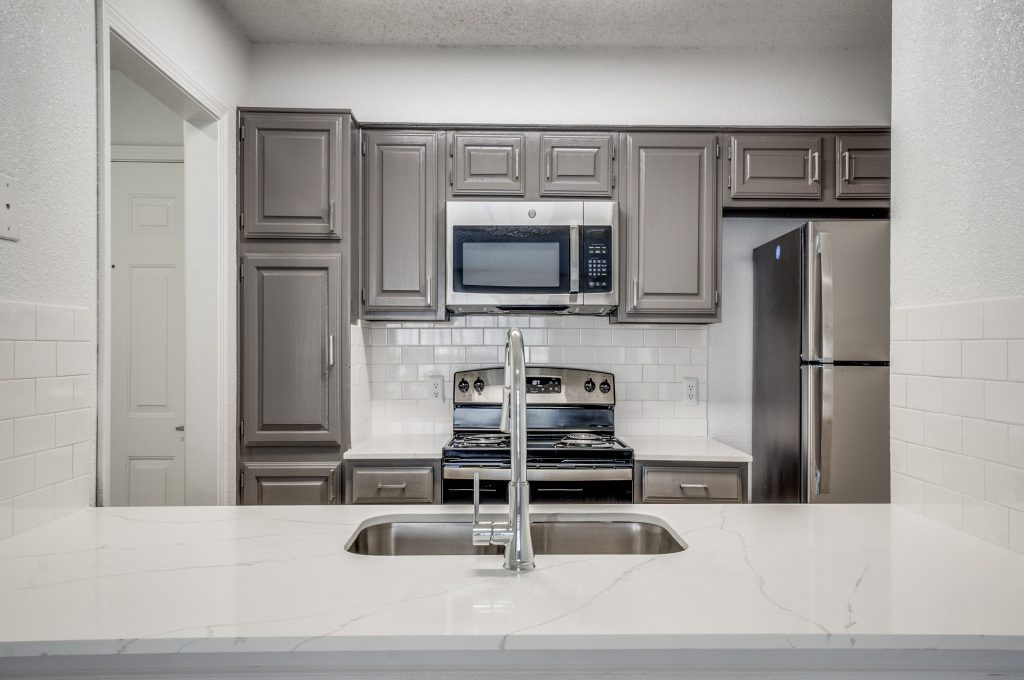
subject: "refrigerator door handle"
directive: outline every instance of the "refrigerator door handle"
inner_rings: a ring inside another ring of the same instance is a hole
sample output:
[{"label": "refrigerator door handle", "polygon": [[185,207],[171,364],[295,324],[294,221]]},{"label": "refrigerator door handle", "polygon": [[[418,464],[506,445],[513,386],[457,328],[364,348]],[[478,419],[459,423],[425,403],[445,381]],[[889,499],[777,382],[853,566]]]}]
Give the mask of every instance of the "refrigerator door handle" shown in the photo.
[{"label": "refrigerator door handle", "polygon": [[819,261],[817,269],[820,289],[820,313],[821,349],[820,361],[831,362],[834,356],[834,301],[833,254],[831,234],[819,231],[816,238],[816,253]]},{"label": "refrigerator door handle", "polygon": [[833,447],[835,370],[834,366],[822,366],[821,371],[821,414],[819,426],[818,461],[817,487],[819,495],[830,495],[831,489],[832,451]]},{"label": "refrigerator door handle", "polygon": [[805,365],[805,371],[804,432],[804,448],[806,479],[805,491],[801,494],[803,502],[815,502],[820,493],[821,427],[822,365]]}]

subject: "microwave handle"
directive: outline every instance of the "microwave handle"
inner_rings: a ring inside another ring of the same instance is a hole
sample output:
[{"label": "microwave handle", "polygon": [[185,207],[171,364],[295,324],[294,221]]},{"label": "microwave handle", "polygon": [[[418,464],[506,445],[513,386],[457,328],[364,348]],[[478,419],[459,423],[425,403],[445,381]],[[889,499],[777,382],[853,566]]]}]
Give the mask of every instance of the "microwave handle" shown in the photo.
[{"label": "microwave handle", "polygon": [[569,293],[579,293],[580,289],[579,264],[580,258],[579,225],[570,225],[570,272]]}]

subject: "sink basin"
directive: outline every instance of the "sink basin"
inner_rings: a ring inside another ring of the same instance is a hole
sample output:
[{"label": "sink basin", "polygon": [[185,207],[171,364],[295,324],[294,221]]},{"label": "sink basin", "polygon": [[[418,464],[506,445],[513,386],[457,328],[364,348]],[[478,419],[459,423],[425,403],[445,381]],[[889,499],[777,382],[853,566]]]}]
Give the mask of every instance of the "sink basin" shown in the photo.
[{"label": "sink basin", "polygon": [[[635,515],[569,515],[549,516],[534,514],[531,524],[531,532],[535,553],[539,555],[582,555],[599,554],[650,555],[680,552],[688,547],[684,540],[654,518]],[[472,541],[472,522],[470,518],[459,516],[389,516],[369,520],[357,530],[346,546],[348,552],[365,555],[386,556],[449,555],[500,555],[504,549],[500,546],[473,546]],[[503,519],[497,516],[486,519]]]}]

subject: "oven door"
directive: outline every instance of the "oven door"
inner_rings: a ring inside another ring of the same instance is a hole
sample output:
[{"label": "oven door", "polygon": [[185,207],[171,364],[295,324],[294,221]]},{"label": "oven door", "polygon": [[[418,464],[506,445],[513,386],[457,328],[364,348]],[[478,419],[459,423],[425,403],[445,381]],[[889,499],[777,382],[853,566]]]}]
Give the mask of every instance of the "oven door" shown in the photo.
[{"label": "oven door", "polygon": [[521,310],[531,309],[556,311],[581,304],[580,285],[580,225],[582,221],[582,204],[577,202],[561,203],[476,203],[448,203],[448,306],[465,309]]}]

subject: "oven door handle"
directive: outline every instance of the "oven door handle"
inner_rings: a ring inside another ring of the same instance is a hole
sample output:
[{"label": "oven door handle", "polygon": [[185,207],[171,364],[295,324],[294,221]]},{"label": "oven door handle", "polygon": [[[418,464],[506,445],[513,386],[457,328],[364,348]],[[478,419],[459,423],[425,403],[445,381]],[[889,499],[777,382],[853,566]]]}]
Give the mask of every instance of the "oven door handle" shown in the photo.
[{"label": "oven door handle", "polygon": [[[561,468],[557,469],[537,468],[527,468],[527,481],[596,481],[633,480],[633,472],[631,468],[581,469]],[[443,471],[443,478],[453,480],[472,480],[477,473],[481,480],[504,481],[509,481],[511,476],[510,468],[458,467],[445,467]]]}]

